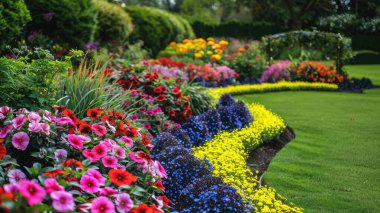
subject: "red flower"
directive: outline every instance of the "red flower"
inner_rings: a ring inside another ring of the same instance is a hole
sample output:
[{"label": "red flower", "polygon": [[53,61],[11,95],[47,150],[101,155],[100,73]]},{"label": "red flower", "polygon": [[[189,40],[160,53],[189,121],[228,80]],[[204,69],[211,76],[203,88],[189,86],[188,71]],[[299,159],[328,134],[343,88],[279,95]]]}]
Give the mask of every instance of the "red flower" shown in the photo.
[{"label": "red flower", "polygon": [[154,186],[164,192],[165,191],[165,187],[164,187],[161,179],[159,180],[157,180],[154,184]]},{"label": "red flower", "polygon": [[170,116],[173,117],[177,114],[176,113],[174,110],[170,110],[169,113]]},{"label": "red flower", "polygon": [[167,91],[166,87],[162,86],[157,86],[159,87],[155,87],[153,90],[155,94],[156,93],[159,94]]},{"label": "red flower", "polygon": [[176,95],[179,95],[181,92],[179,88],[178,87],[174,87],[176,88],[173,88],[172,93]]},{"label": "red flower", "polygon": [[0,146],[0,159],[1,159],[7,154],[7,150],[5,146],[1,145]]},{"label": "red flower", "polygon": [[129,212],[132,213],[159,213],[162,211],[159,211],[155,205],[148,206],[144,203],[143,203],[138,206],[139,207],[134,208]]},{"label": "red flower", "polygon": [[78,130],[82,133],[85,133],[90,134],[92,132],[91,125],[84,121],[81,121],[79,124]]},{"label": "red flower", "polygon": [[67,117],[71,118],[76,124],[79,120],[73,113],[72,110],[68,109],[64,109],[62,112],[62,114],[66,116]]},{"label": "red flower", "polygon": [[141,138],[141,143],[145,146],[149,148],[153,148],[153,143],[147,138],[149,137],[147,137],[143,134],[141,134],[142,140]]},{"label": "red flower", "polygon": [[61,164],[66,167],[70,167],[71,169],[76,170],[76,168],[84,169],[83,168],[83,164],[81,162],[74,159],[68,159],[63,162]]},{"label": "red flower", "polygon": [[0,138],[0,143],[3,143],[4,141],[4,139]]},{"label": "red flower", "polygon": [[138,179],[136,176],[124,170],[120,169],[111,169],[109,172],[109,177],[111,182],[118,186],[127,185],[131,185],[132,183],[137,181]]},{"label": "red flower", "polygon": [[103,109],[99,109],[98,107],[93,107],[95,108],[92,108],[88,110],[87,111],[87,116],[92,120],[96,120],[99,116],[100,118],[101,112],[102,114]]},{"label": "red flower", "polygon": [[138,136],[137,128],[133,126],[128,126],[128,130],[127,130],[125,135],[132,139]]},{"label": "red flower", "polygon": [[47,177],[54,178],[59,175],[64,175],[66,172],[63,170],[55,170],[48,172],[44,172],[43,175]]},{"label": "red flower", "polygon": [[166,100],[166,97],[164,95],[160,95],[155,99],[159,102],[162,102]]}]

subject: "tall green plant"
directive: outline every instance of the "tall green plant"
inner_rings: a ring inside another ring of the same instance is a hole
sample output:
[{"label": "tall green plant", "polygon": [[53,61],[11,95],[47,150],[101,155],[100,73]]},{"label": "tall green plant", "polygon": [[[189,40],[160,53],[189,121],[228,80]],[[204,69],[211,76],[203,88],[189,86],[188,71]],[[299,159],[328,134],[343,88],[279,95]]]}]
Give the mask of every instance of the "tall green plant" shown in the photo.
[{"label": "tall green plant", "polygon": [[192,111],[193,115],[199,115],[208,110],[212,107],[212,99],[210,95],[206,92],[207,88],[195,83],[184,83],[180,85],[181,92],[182,91],[184,96],[189,96],[192,98],[189,100],[189,104]]}]

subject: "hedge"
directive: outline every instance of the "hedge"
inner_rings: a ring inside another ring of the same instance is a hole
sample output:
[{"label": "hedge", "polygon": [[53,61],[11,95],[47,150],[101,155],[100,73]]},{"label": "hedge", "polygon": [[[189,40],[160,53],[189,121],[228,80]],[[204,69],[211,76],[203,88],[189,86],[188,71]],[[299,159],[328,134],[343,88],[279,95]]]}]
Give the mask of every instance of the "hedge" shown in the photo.
[{"label": "hedge", "polygon": [[171,41],[177,41],[181,40],[185,38],[191,38],[195,35],[189,27],[186,20],[182,19],[175,15],[165,11],[155,8],[134,6],[130,6],[125,8],[132,18],[135,28],[131,35],[131,41],[135,42],[139,40],[143,41],[145,47],[151,50],[153,56],[157,54],[161,50],[165,48]]}]

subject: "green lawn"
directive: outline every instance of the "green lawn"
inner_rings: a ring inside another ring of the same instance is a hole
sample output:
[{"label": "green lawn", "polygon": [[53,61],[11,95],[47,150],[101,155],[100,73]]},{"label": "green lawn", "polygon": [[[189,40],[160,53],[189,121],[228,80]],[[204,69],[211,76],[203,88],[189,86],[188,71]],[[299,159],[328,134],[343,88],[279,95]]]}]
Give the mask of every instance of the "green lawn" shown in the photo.
[{"label": "green lawn", "polygon": [[[250,102],[260,102],[281,116],[296,132],[296,139],[287,145],[273,160],[264,176],[267,183],[296,204],[304,208],[306,212],[380,212],[380,88],[366,90],[364,94],[359,94],[332,92],[281,92],[238,96],[237,98]],[[375,84],[380,85],[380,66],[347,66],[350,75],[357,77],[365,76],[371,78]]]}]

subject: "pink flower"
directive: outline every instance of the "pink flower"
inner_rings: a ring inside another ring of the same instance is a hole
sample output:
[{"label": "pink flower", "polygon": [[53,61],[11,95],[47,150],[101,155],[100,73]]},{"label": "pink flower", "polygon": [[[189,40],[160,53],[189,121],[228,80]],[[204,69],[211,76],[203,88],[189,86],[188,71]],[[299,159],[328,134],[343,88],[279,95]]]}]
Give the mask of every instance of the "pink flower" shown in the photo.
[{"label": "pink flower", "polygon": [[92,150],[86,149],[82,152],[83,156],[84,156],[89,160],[92,162],[98,162],[96,161],[100,160],[100,158],[96,158],[98,157],[91,151]]},{"label": "pink flower", "polygon": [[128,147],[132,148],[134,144],[132,139],[126,136],[123,136],[119,139],[117,140],[120,142],[124,142]]},{"label": "pink flower", "polygon": [[107,132],[106,128],[104,126],[97,124],[93,124],[91,127],[91,128],[95,133],[96,135],[101,136],[105,135]]},{"label": "pink flower", "polygon": [[39,132],[41,131],[41,127],[39,123],[31,122],[30,124],[29,122],[28,129],[29,131],[34,132]]},{"label": "pink flower", "polygon": [[4,115],[8,114],[8,113],[13,111],[13,109],[7,106],[3,106],[1,107],[0,108],[0,113]]},{"label": "pink flower", "polygon": [[87,171],[87,175],[88,175],[95,178],[100,184],[105,184],[105,178],[103,176],[98,170],[94,169],[88,169]]},{"label": "pink flower", "polygon": [[0,138],[5,138],[7,135],[13,128],[12,124],[8,124],[10,125],[7,125],[1,128],[0,126]]},{"label": "pink flower", "polygon": [[40,131],[46,135],[50,135],[50,126],[48,124],[44,123],[40,123],[39,125],[40,127]]},{"label": "pink flower", "polygon": [[115,207],[113,203],[106,197],[102,196],[99,197],[93,200],[91,208],[91,213],[115,213]]},{"label": "pink flower", "polygon": [[104,156],[106,157],[102,158],[102,162],[105,167],[108,168],[116,168],[118,165],[118,161],[116,157],[112,156]]},{"label": "pink flower", "polygon": [[99,144],[93,147],[91,151],[91,152],[96,156],[94,157],[99,159],[107,155],[107,151],[109,150],[107,146],[101,143],[102,144]]},{"label": "pink flower", "polygon": [[105,138],[102,142],[101,140],[101,144],[105,145],[108,149],[109,151],[115,144],[116,146],[116,142],[114,140],[107,138]]},{"label": "pink flower", "polygon": [[21,181],[26,179],[26,176],[21,170],[17,169],[13,169],[8,172],[7,177],[9,178],[9,182],[13,184],[16,184]]},{"label": "pink flower", "polygon": [[167,174],[164,168],[159,161],[154,161],[154,165],[156,169],[156,174],[162,178],[167,178]]},{"label": "pink flower", "polygon": [[38,123],[42,120],[41,119],[40,115],[36,114],[38,113],[32,112],[30,114],[29,112],[28,118],[31,123]]},{"label": "pink flower", "polygon": [[133,202],[129,195],[130,194],[125,193],[121,193],[121,194],[116,195],[116,199],[115,201],[117,210],[121,213],[125,213],[129,212],[132,208],[133,206]]},{"label": "pink flower", "polygon": [[81,189],[87,192],[94,193],[98,192],[99,190],[99,184],[96,178],[93,177],[88,175],[83,175],[80,180]]},{"label": "pink flower", "polygon": [[74,147],[72,148],[79,149],[83,149],[83,142],[90,142],[91,140],[91,139],[81,135],[70,134],[68,135],[68,139],[69,143]]},{"label": "pink flower", "polygon": [[53,121],[62,126],[66,125],[68,124],[72,126],[76,126],[72,119],[68,117],[60,117],[62,118],[54,119]]},{"label": "pink flower", "polygon": [[63,191],[64,189],[65,188],[60,185],[59,184],[55,179],[51,178],[47,179],[46,179],[44,183],[45,188],[48,194],[49,194],[53,192],[59,191]]},{"label": "pink flower", "polygon": [[125,149],[124,148],[119,146],[115,146],[113,149],[114,154],[115,152],[116,157],[123,159],[125,159],[126,155]]},{"label": "pink flower", "polygon": [[23,115],[19,115],[21,116],[18,116],[13,119],[13,127],[19,129],[22,127],[26,120],[26,117]]},{"label": "pink flower", "polygon": [[100,190],[99,194],[102,195],[103,195],[107,196],[116,194],[117,192],[116,190],[110,187],[105,187],[101,189]]},{"label": "pink flower", "polygon": [[73,196],[71,193],[64,191],[57,191],[52,193],[51,192],[52,205],[55,210],[59,212],[71,212],[75,210],[75,204]]},{"label": "pink flower", "polygon": [[12,193],[17,192],[18,188],[18,185],[16,184],[5,184],[3,187],[5,192],[8,193]]},{"label": "pink flower", "polygon": [[130,116],[130,119],[134,120],[138,120],[138,115],[136,114],[134,114]]},{"label": "pink flower", "polygon": [[28,180],[23,180],[19,182],[18,186],[18,190],[23,197],[27,200],[29,205],[32,206],[38,203],[42,202],[46,194],[45,190],[42,187],[36,183],[32,181]]},{"label": "pink flower", "polygon": [[26,149],[29,143],[30,139],[28,135],[24,132],[19,132],[15,134],[14,134],[12,138],[12,143],[15,148],[24,151]]},{"label": "pink flower", "polygon": [[128,154],[130,158],[131,159],[137,163],[140,164],[145,164],[151,161],[151,157],[150,155],[146,153],[141,151],[136,151],[138,152],[129,152],[129,154]]},{"label": "pink flower", "polygon": [[147,123],[143,123],[145,124],[142,124],[142,127],[147,129],[151,129],[151,124]]}]

